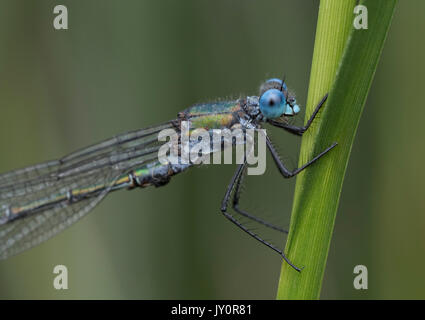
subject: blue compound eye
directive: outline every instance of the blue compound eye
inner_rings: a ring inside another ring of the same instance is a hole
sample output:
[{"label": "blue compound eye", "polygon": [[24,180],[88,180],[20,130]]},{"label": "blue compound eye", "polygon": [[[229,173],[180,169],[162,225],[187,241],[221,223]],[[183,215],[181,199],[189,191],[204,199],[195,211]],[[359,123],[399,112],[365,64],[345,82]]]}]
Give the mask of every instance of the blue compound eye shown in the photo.
[{"label": "blue compound eye", "polygon": [[260,103],[260,109],[263,115],[267,118],[271,119],[280,117],[284,113],[286,106],[286,100],[284,94],[280,90],[274,89],[269,89],[262,94],[260,98],[259,105]]},{"label": "blue compound eye", "polygon": [[287,90],[287,87],[285,83],[282,84],[282,80],[277,78],[271,78],[266,81],[266,84],[271,83],[276,83],[280,86],[281,86],[283,91]]}]

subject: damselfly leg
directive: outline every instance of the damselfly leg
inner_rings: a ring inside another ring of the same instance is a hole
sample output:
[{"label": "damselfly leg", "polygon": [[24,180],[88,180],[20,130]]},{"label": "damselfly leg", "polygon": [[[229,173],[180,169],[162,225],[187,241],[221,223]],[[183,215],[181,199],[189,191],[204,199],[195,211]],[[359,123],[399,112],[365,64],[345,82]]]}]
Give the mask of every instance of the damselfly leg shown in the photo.
[{"label": "damselfly leg", "polygon": [[325,95],[316,107],[313,113],[310,117],[305,126],[301,127],[296,126],[286,123],[280,122],[270,119],[267,122],[274,126],[281,128],[293,134],[297,135],[302,136],[304,132],[306,132],[312,123],[314,119],[318,113],[320,109],[326,100],[329,94],[325,94]]},{"label": "damselfly leg", "polygon": [[224,216],[233,223],[245,232],[257,240],[273,250],[283,257],[286,262],[297,271],[300,273],[301,269],[294,265],[286,256],[283,251],[278,248],[271,243],[263,239],[258,235],[246,227],[230,214],[227,212],[228,204],[231,194],[239,178],[243,173],[246,166],[246,161],[244,164],[240,164],[237,169],[231,180],[230,184],[229,184],[224,197],[222,201],[221,211]]},{"label": "damselfly leg", "polygon": [[266,139],[267,146],[272,156],[274,161],[280,172],[284,178],[290,178],[296,175],[319,159],[320,158],[332,149],[338,144],[335,142],[330,146],[316,156],[311,160],[300,167],[295,169],[291,171],[287,169],[285,165],[280,158],[279,154],[278,153],[272,144],[269,138],[267,136]]},{"label": "damselfly leg", "polygon": [[283,233],[288,234],[288,231],[280,227],[270,223],[269,222],[262,219],[249,213],[244,210],[239,208],[239,203],[241,190],[242,182],[243,179],[246,174],[246,163],[245,161],[244,166],[242,172],[236,182],[236,184],[233,198],[232,207],[237,213],[265,226]]}]

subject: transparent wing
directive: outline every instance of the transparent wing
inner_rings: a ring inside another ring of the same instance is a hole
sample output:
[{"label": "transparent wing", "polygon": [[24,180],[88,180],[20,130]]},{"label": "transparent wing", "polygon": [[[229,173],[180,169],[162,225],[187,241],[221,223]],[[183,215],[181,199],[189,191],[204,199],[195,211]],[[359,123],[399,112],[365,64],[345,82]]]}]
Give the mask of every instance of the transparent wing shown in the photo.
[{"label": "transparent wing", "polygon": [[29,215],[25,217],[0,226],[0,259],[5,259],[32,247],[48,239],[66,228],[77,221],[87,213],[102,200],[109,190],[105,189],[104,191],[95,197],[82,200],[71,205],[60,205],[36,214]]},{"label": "transparent wing", "polygon": [[[75,152],[59,160],[51,161],[0,175],[0,259],[4,259],[40,243],[68,227],[86,214],[103,199],[108,192],[112,190],[117,179],[134,168],[149,164],[157,159],[157,152],[161,144],[157,140],[157,133],[164,129],[172,128],[172,123],[168,122],[161,125],[119,135],[99,143]],[[74,190],[88,190],[95,187],[97,191],[77,201],[63,201],[63,195]]]}]

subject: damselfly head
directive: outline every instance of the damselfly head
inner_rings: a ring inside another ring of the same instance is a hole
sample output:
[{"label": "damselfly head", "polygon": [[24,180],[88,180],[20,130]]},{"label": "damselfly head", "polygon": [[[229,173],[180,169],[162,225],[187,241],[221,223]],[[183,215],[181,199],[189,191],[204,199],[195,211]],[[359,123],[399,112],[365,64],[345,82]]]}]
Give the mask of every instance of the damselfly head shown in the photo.
[{"label": "damselfly head", "polygon": [[288,92],[286,84],[281,79],[273,78],[268,80],[261,86],[260,91],[260,98],[259,103],[261,111],[265,118],[271,119],[278,118],[282,116],[292,116],[297,114],[300,110],[299,106],[297,105],[294,97],[288,97]]}]

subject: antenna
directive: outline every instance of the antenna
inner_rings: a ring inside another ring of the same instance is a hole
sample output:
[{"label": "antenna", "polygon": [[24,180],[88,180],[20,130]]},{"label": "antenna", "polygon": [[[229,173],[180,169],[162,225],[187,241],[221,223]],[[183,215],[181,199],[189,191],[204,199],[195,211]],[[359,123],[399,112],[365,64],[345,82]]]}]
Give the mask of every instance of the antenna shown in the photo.
[{"label": "antenna", "polygon": [[280,91],[283,92],[283,86],[285,82],[286,75],[284,74],[282,78],[282,82],[281,86]]}]

